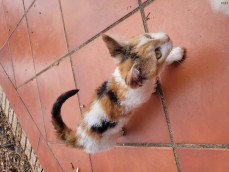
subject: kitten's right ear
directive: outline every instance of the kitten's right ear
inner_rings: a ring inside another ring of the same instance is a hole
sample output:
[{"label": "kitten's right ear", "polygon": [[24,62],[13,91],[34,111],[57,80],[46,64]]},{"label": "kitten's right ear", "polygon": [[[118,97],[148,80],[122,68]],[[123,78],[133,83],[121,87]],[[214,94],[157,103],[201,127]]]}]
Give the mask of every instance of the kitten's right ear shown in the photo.
[{"label": "kitten's right ear", "polygon": [[103,34],[102,33],[102,38],[106,45],[112,57],[113,55],[113,57],[117,56],[117,55],[122,53],[123,49],[124,49],[123,44],[122,42],[118,41],[111,37],[107,35]]}]

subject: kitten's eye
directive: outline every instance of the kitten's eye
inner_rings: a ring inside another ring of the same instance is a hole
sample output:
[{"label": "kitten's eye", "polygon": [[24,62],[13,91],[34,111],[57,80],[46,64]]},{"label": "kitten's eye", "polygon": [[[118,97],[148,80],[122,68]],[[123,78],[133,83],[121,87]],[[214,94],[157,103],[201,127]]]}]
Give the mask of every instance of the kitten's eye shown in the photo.
[{"label": "kitten's eye", "polygon": [[156,48],[155,51],[156,58],[159,59],[161,58],[162,54],[160,50],[160,48]]}]

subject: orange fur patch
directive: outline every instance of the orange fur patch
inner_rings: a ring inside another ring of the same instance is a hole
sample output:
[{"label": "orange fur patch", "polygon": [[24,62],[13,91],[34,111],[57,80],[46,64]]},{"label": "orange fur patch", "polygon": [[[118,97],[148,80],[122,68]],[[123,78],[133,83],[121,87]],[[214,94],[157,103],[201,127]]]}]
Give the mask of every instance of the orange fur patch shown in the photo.
[{"label": "orange fur patch", "polygon": [[133,64],[132,65],[132,61],[130,58],[128,59],[124,62],[118,65],[120,72],[121,75],[124,80],[126,81],[128,75]]},{"label": "orange fur patch", "polygon": [[101,139],[102,138],[102,134],[100,133],[93,132],[88,126],[86,123],[87,122],[82,121],[80,125],[81,129],[85,132],[86,132],[86,134],[92,138],[96,139],[97,140]]}]

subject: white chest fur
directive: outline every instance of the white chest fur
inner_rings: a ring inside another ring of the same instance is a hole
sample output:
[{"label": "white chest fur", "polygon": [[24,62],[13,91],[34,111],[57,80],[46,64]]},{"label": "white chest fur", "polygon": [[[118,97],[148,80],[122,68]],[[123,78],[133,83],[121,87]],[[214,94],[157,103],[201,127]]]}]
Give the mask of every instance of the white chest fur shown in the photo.
[{"label": "white chest fur", "polygon": [[136,89],[129,89],[126,94],[125,99],[125,100],[121,102],[121,105],[125,107],[125,112],[123,113],[128,113],[132,110],[136,108],[148,100],[149,100],[150,97],[152,93],[154,86],[155,81],[154,83],[151,79],[151,81],[146,81],[143,86]]},{"label": "white chest fur", "polygon": [[127,86],[125,82],[121,76],[120,72],[118,68],[117,67],[115,71],[113,74],[115,77],[116,82],[120,83],[123,87],[126,87],[128,91],[126,92],[125,96],[125,100],[121,101],[121,105],[126,108],[125,109],[124,114],[126,114],[128,113],[135,108],[136,108],[149,99],[153,91],[155,86],[154,86],[156,81],[154,80],[156,79],[149,80],[144,83],[143,86],[135,89],[133,89]]}]

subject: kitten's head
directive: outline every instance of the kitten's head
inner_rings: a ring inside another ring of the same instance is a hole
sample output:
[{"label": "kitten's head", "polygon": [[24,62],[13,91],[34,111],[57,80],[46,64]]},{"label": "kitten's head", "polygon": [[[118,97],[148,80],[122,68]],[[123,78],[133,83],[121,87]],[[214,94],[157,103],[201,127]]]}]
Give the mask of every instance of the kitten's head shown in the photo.
[{"label": "kitten's head", "polygon": [[156,77],[172,48],[172,43],[169,37],[164,33],[145,33],[138,36],[133,37],[127,41],[120,41],[113,38],[109,36],[103,34],[102,37],[108,48],[111,55],[114,59],[116,64],[119,69],[121,74],[127,85],[133,88],[137,88],[143,85],[145,81]]}]

